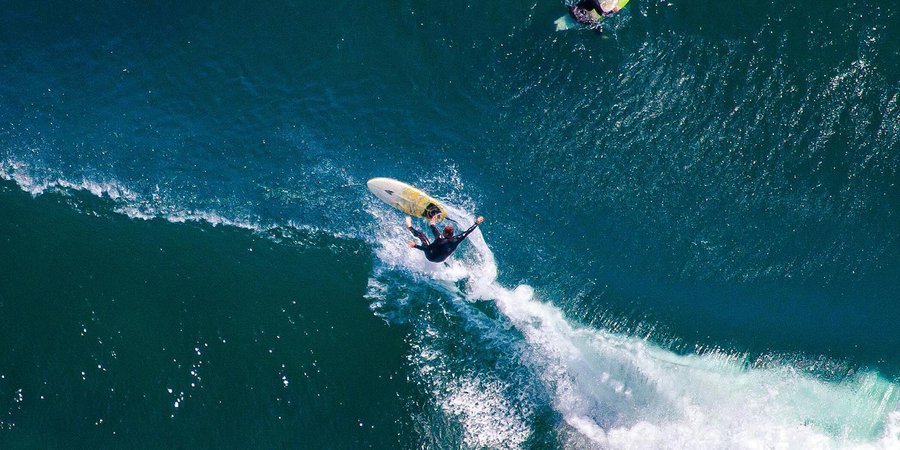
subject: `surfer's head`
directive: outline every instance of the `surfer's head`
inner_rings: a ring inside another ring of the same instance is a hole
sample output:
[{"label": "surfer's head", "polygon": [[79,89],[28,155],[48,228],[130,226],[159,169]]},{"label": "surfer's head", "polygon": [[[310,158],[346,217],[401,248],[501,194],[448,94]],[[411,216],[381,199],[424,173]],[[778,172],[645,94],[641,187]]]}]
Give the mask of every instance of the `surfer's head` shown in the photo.
[{"label": "surfer's head", "polygon": [[445,238],[449,238],[453,237],[454,233],[454,229],[452,226],[448,225],[444,227],[443,234]]}]

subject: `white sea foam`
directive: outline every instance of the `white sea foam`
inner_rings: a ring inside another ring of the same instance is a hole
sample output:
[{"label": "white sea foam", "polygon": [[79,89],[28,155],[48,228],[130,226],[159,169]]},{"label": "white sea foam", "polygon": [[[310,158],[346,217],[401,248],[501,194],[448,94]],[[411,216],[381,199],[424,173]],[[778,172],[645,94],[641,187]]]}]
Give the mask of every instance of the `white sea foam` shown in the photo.
[{"label": "white sea foam", "polygon": [[79,180],[69,180],[61,178],[45,177],[36,176],[33,169],[28,164],[16,161],[0,161],[0,178],[13,181],[23,190],[35,196],[45,193],[49,190],[60,189],[69,189],[89,192],[98,197],[107,197],[113,200],[134,200],[138,197],[136,193],[122,186],[114,180],[95,181],[83,177]]},{"label": "white sea foam", "polygon": [[441,406],[445,411],[459,420],[463,429],[463,443],[470,448],[519,448],[530,434],[530,430],[518,411],[507,401],[503,393],[505,387],[496,382],[484,382],[478,379],[462,378],[445,387],[446,394],[441,400]]},{"label": "white sea foam", "polygon": [[[427,263],[420,253],[401,246],[408,238],[402,225],[385,222],[398,220],[396,214],[373,205],[368,210],[380,221],[375,253],[387,268],[398,268],[468,301],[491,300],[524,337],[532,350],[526,356],[552,397],[553,408],[559,412],[569,430],[562,430],[562,436],[570,436],[568,446],[625,449],[678,448],[733,449],[780,448],[833,448],[900,449],[900,388],[874,373],[865,373],[841,382],[827,382],[787,364],[755,368],[740,356],[718,351],[680,356],[642,339],[585,327],[569,322],[557,307],[539,300],[530,286],[524,284],[509,290],[497,282],[497,266],[492,253],[479,232],[471,234],[468,254],[454,257],[448,266]],[[468,407],[460,414],[463,427],[471,427],[484,435],[484,426],[493,427],[493,434],[525,436],[531,431],[511,430],[512,424],[495,419],[494,410]],[[460,384],[461,398],[478,398],[477,391]],[[453,210],[451,215],[466,223],[473,219],[462,211]],[[454,288],[465,279],[465,290]],[[468,404],[455,399],[451,406]]]},{"label": "white sea foam", "polygon": [[134,219],[149,220],[160,218],[173,223],[203,222],[216,226],[228,226],[250,230],[256,232],[265,232],[280,228],[288,228],[312,232],[320,230],[313,227],[289,222],[287,226],[281,226],[274,223],[267,223],[260,219],[249,214],[239,215],[231,213],[221,213],[213,210],[185,208],[163,198],[159,194],[142,195],[114,179],[94,180],[84,177],[74,180],[46,173],[26,163],[10,160],[0,162],[0,178],[15,182],[22,190],[36,196],[51,192],[80,191],[87,192],[99,198],[107,198],[115,202],[114,211]]},{"label": "white sea foam", "polygon": [[[517,388],[489,374],[482,376],[465,373],[453,369],[457,364],[439,348],[435,347],[434,343],[450,336],[442,336],[442,332],[426,322],[412,339],[410,360],[419,379],[430,393],[443,418],[435,420],[438,428],[434,434],[440,436],[445,445],[457,440],[467,448],[515,449],[521,447],[531,434],[526,413],[509,398],[508,392]],[[452,430],[457,428],[459,432],[458,436]]]}]

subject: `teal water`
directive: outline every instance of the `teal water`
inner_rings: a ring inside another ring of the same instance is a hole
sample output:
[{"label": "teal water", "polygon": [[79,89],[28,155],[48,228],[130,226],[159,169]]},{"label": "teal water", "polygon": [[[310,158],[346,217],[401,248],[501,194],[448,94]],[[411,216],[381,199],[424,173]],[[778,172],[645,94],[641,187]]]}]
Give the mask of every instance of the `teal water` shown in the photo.
[{"label": "teal water", "polygon": [[[820,3],[635,2],[609,21],[603,37],[585,31],[554,32],[553,21],[566,11],[562,2],[430,5],[401,2],[307,4],[303,2],[245,3],[7,3],[0,17],[0,447],[138,446],[392,448],[672,448],[890,448],[900,445],[900,237],[898,177],[900,130],[900,43],[895,2]],[[482,213],[488,220],[448,266],[433,267],[405,246],[401,215],[374,200],[363,183],[377,175],[404,179],[447,201],[463,225]]]},{"label": "teal water", "polygon": [[397,443],[405,401],[416,396],[404,383],[403,334],[372,316],[362,298],[370,259],[359,242],[339,242],[324,236],[300,236],[293,244],[279,243],[225,227],[214,228],[203,224],[173,225],[160,220],[137,221],[110,213],[108,201],[49,195],[35,199],[5,184],[2,192],[4,259],[0,296],[2,300],[3,396],[10,401],[3,417],[3,441],[16,447],[88,447],[97,443],[160,447],[203,446],[270,447],[293,441],[316,447],[353,446],[364,442],[386,447]]}]

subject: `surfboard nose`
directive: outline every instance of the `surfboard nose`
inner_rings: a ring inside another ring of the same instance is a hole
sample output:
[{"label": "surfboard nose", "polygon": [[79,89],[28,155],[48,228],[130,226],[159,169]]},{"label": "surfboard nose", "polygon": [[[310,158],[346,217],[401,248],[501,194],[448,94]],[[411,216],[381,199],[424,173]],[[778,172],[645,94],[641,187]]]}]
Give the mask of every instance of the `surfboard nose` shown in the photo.
[{"label": "surfboard nose", "polygon": [[382,178],[373,178],[368,180],[366,184],[368,189],[372,192],[374,193],[377,185],[379,184],[379,180],[385,180]]}]

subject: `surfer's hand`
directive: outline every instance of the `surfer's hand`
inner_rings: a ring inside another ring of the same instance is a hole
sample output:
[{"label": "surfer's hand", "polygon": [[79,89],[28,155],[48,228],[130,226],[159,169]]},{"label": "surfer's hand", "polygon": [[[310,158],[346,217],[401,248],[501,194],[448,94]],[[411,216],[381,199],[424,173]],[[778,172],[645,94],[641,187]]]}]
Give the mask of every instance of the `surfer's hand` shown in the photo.
[{"label": "surfer's hand", "polygon": [[412,223],[411,218],[412,217],[407,216],[405,219],[405,223],[407,228],[411,228]]},{"label": "surfer's hand", "polygon": [[480,216],[475,219],[476,224],[481,224],[484,220],[483,216]]},{"label": "surfer's hand", "polygon": [[411,248],[415,248],[416,243],[412,241],[408,241],[407,244],[408,247]]}]

